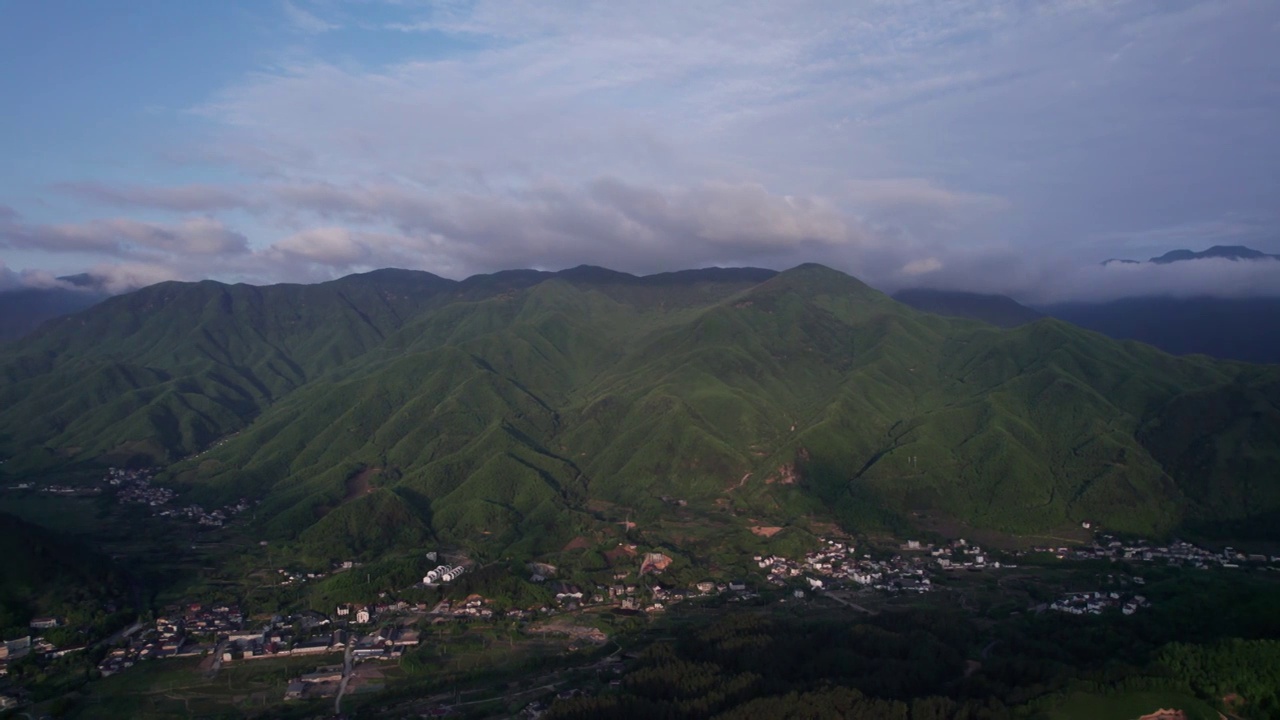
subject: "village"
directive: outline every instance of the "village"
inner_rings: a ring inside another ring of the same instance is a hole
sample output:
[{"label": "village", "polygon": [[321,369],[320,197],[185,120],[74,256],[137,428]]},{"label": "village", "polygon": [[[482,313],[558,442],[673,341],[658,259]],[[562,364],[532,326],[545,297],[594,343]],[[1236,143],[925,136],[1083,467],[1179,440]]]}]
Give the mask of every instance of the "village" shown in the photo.
[{"label": "village", "polygon": [[1133,615],[1138,609],[1150,606],[1150,602],[1142,595],[1126,595],[1116,591],[1105,592],[1101,591],[1065,593],[1046,608],[1049,610],[1077,615],[1100,615],[1105,611],[1119,607],[1124,615]]},{"label": "village", "polygon": [[[301,656],[343,656],[346,664],[323,666],[290,679],[285,699],[302,700],[381,687],[378,662],[394,661],[424,641],[423,632],[440,623],[518,621],[530,633],[555,616],[602,610],[640,615],[664,613],[684,601],[779,602],[828,597],[853,608],[848,593],[919,594],[939,590],[938,580],[947,573],[996,571],[1017,568],[1009,560],[1044,553],[1064,561],[1128,561],[1194,568],[1278,567],[1280,558],[1225,550],[1215,552],[1179,540],[1162,545],[1140,540],[1125,541],[1099,531],[1091,544],[997,553],[960,539],[935,544],[908,539],[890,552],[860,553],[851,539],[819,537],[816,548],[795,559],[775,554],[751,557],[760,574],[755,579],[703,580],[681,588],[663,580],[672,558],[660,552],[644,552],[625,542],[605,555],[619,560],[613,583],[582,586],[558,579],[559,569],[545,562],[528,562],[526,580],[549,589],[550,601],[528,607],[497,606],[480,592],[450,593],[434,604],[399,600],[384,591],[376,602],[338,604],[330,614],[309,610],[249,618],[234,604],[192,602],[172,607],[148,624],[138,623],[111,638],[111,647],[96,667],[104,677],[123,672],[143,661],[171,658],[201,658],[200,667],[210,672],[229,664]],[[1146,581],[1139,575],[1108,576],[1108,589],[1069,592],[1030,610],[1077,615],[1134,614],[1152,604],[1139,591]],[[141,503],[164,510],[173,499],[171,491],[153,486],[147,472],[117,470],[108,475],[107,485],[117,488],[118,502]],[[41,636],[27,636],[0,645],[0,676],[7,674],[9,663],[33,655],[43,662],[87,649],[85,643],[58,648]],[[453,554],[447,562],[436,551],[425,555],[434,564],[415,589],[447,589],[471,570],[471,562]],[[278,586],[299,585],[358,567],[357,561],[335,562],[330,573],[275,568]],[[41,617],[31,622],[32,633],[59,627],[59,618]],[[591,629],[580,640],[598,645],[608,640],[599,630]],[[200,516],[216,520],[227,516],[210,513]],[[623,561],[638,563],[628,571]]]},{"label": "village", "polygon": [[[1239,568],[1246,565],[1268,566],[1272,569],[1280,569],[1280,555],[1247,554],[1228,546],[1217,552],[1206,549],[1184,541],[1174,540],[1164,545],[1158,545],[1142,539],[1122,540],[1110,534],[1096,532],[1093,544],[1074,547],[1036,547],[1032,552],[1049,553],[1062,560],[1120,560],[1137,562],[1160,563],[1174,567],[1187,567],[1196,569],[1223,568]],[[1090,528],[1091,523],[1083,523],[1086,529]]]},{"label": "village", "polygon": [[199,503],[178,507],[171,506],[178,494],[171,489],[152,484],[152,472],[148,470],[133,470],[110,468],[104,480],[106,485],[117,490],[116,499],[118,503],[147,505],[154,516],[194,522],[202,526],[217,528],[222,526],[233,517],[253,506],[247,499],[241,499],[237,502],[211,511],[205,510]]}]

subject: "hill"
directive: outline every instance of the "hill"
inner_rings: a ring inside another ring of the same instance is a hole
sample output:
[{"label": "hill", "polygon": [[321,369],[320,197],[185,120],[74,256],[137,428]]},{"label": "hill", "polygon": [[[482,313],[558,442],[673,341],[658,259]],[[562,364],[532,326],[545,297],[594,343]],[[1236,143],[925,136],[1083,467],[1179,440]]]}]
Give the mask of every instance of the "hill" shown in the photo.
[{"label": "hill", "polygon": [[262,499],[251,533],[299,542],[327,558],[367,554],[426,541],[533,552],[558,548],[574,536],[631,521],[656,540],[683,544],[711,532],[745,534],[752,523],[801,528],[835,519],[851,529],[905,528],[919,513],[1003,532],[1042,533],[1090,519],[1121,531],[1159,535],[1187,527],[1230,527],[1280,509],[1280,487],[1271,471],[1280,449],[1280,370],[1167,355],[1145,345],[1118,342],[1049,318],[1009,330],[921,313],[831,269],[808,264],[788,271],[710,270],[639,278],[592,267],[553,273],[514,271],[450,282],[425,273],[385,271],[317,285],[262,287],[169,283],[126,295],[46,327],[5,354],[0,443],[9,473],[125,459],[169,465],[165,479],[199,502],[217,503],[244,496]]},{"label": "hill", "polygon": [[0,513],[0,556],[5,560],[0,565],[0,637],[10,638],[27,634],[27,623],[36,615],[55,615],[63,622],[89,623],[102,616],[109,602],[125,603],[127,587],[124,577],[105,559],[79,543],[4,513]]},{"label": "hill", "polygon": [[1202,354],[1220,358],[1258,363],[1280,363],[1280,298],[1212,298],[1136,297],[1101,303],[1069,303],[1038,308],[1046,314],[1114,338],[1137,340],[1177,355]]},{"label": "hill", "polygon": [[106,298],[106,294],[90,290],[82,290],[25,288],[0,292],[0,342],[17,339],[32,332],[44,322],[89,308]]},{"label": "hill", "polygon": [[921,311],[941,315],[982,321],[1001,327],[1010,328],[1029,323],[1041,318],[1043,314],[1004,295],[938,290],[922,288],[901,290],[893,295],[894,299]]}]

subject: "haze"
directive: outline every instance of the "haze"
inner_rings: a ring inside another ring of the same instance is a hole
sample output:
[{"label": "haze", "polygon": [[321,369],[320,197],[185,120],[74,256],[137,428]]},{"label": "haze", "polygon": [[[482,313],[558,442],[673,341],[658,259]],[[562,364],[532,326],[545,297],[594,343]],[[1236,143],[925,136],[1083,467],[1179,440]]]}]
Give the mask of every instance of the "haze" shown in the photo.
[{"label": "haze", "polygon": [[1099,264],[1110,257],[1145,258],[1175,249],[1234,243],[1280,253],[1280,147],[1273,130],[1280,125],[1280,5],[1268,2],[918,2],[692,3],[355,2],[9,3],[0,8],[0,154],[0,286],[47,286],[63,275],[88,271],[114,291],[168,279],[311,281],[386,266],[423,269],[452,278],[513,267],[562,268],[586,262],[638,273],[715,265],[786,267],[817,260],[886,289],[920,285],[1003,293],[1038,302],[1147,293],[1244,295],[1280,293],[1280,262],[1205,260],[1166,266]]}]

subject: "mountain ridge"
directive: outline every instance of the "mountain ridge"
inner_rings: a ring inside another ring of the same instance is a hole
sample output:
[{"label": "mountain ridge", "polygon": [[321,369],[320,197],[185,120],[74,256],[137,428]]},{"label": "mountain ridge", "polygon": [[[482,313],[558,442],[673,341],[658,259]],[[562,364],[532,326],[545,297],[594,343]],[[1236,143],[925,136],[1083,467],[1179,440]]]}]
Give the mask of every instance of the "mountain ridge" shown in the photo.
[{"label": "mountain ridge", "polygon": [[[1057,529],[1087,517],[1133,533],[1166,534],[1189,522],[1228,523],[1280,508],[1280,490],[1266,473],[1280,435],[1276,370],[1198,358],[1178,359],[1139,344],[1121,344],[1054,319],[1040,319],[1011,330],[919,312],[836,270],[808,264],[782,272],[732,269],[638,277],[588,267],[553,273],[526,270],[454,282],[428,274],[371,273],[311,286],[166,284],[109,300],[85,313],[48,324],[36,335],[0,353],[0,446],[7,474],[49,472],[72,463],[131,462],[168,466],[162,479],[201,503],[251,496],[263,502],[247,532],[305,544],[326,556],[359,555],[429,537],[452,544],[544,550],[629,516],[667,539],[688,534],[664,519],[665,497],[679,497],[704,525],[738,533],[748,516],[790,526],[827,518],[854,528],[906,522],[916,512],[942,513],[972,526],[1014,533]],[[1196,433],[1187,418],[1236,406],[1253,396],[1251,412]],[[349,496],[349,479],[372,469],[369,494]],[[393,526],[404,533],[369,533],[359,529]]]}]

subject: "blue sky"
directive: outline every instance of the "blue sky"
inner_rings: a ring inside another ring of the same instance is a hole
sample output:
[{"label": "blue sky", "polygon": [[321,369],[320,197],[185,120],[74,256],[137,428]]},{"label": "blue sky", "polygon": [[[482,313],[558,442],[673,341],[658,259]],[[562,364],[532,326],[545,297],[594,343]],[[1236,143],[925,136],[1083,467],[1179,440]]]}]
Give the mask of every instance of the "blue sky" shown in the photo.
[{"label": "blue sky", "polygon": [[56,275],[88,271],[117,290],[166,279],[310,281],[383,266],[416,267],[452,277],[513,267],[561,268],[588,262],[639,273],[719,264],[786,267],[810,260],[830,264],[884,288],[920,285],[1003,292],[1031,301],[1153,293],[1280,294],[1280,263],[1205,261],[1168,266],[1099,265],[1109,257],[1147,258],[1174,248],[1236,243],[1280,253],[1280,4],[1263,1],[953,2],[842,0],[641,3],[328,0],[98,3],[0,0],[0,287],[54,284]]}]

